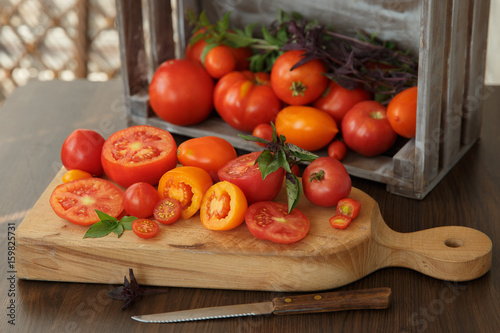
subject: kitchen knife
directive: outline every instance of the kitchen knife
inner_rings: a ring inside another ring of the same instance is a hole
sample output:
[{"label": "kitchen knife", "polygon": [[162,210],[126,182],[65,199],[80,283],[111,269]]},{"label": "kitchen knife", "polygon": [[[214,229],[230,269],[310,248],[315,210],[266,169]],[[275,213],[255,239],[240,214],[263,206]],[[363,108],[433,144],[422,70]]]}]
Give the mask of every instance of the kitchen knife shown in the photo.
[{"label": "kitchen knife", "polygon": [[256,303],[211,307],[155,314],[132,316],[132,319],[142,322],[149,323],[168,323],[223,318],[272,314],[280,315],[313,313],[348,310],[371,309],[384,309],[389,306],[392,292],[390,288],[374,288],[360,290],[319,293],[314,294],[282,297],[275,298],[271,301]]}]

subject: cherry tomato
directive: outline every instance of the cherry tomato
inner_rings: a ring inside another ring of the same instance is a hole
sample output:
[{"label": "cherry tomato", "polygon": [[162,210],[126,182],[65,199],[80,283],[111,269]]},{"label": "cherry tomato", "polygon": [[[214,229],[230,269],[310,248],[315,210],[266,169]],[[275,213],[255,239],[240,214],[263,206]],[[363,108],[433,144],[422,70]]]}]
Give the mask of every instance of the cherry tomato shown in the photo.
[{"label": "cherry tomato", "polygon": [[236,60],[229,46],[223,45],[219,45],[210,49],[207,53],[205,57],[204,66],[208,73],[212,78],[218,79],[231,72],[236,69]]},{"label": "cherry tomato", "polygon": [[330,81],[328,86],[319,99],[314,102],[313,106],[328,113],[336,122],[340,127],[340,125],[345,114],[356,104],[362,101],[371,99],[371,94],[359,87],[352,90],[346,89],[341,86],[334,81]]},{"label": "cherry tomato", "polygon": [[211,230],[228,230],[233,229],[240,225],[244,220],[246,211],[248,206],[245,195],[239,187],[227,181],[221,181],[211,186],[206,193],[203,198],[200,210],[200,216],[202,224],[207,228]]},{"label": "cherry tomato", "polygon": [[339,200],[339,201],[337,205],[336,210],[337,213],[348,217],[352,219],[356,218],[358,215],[361,209],[361,203],[354,199],[350,198],[346,198]]},{"label": "cherry tomato", "polygon": [[219,169],[229,161],[237,157],[236,150],[227,140],[213,136],[206,136],[197,138],[190,139],[183,142],[178,146],[177,153],[178,162],[185,166],[194,166],[202,168],[209,173],[215,183],[219,180],[217,173]]},{"label": "cherry tomato", "polygon": [[180,204],[177,200],[170,198],[164,198],[157,203],[154,209],[154,213],[153,213],[155,220],[161,223],[166,225],[171,224],[177,221],[180,217],[181,212],[181,208]]},{"label": "cherry tomato", "polygon": [[260,201],[249,206],[245,215],[245,222],[250,232],[257,238],[271,241],[276,243],[287,244],[297,242],[305,237],[309,231],[310,223],[305,214],[297,208],[293,209],[288,215],[288,206],[283,203],[271,201]]},{"label": "cherry tomato", "polygon": [[85,171],[74,169],[65,172],[62,178],[63,183],[66,183],[74,180],[86,178],[91,178],[92,176],[91,174]]},{"label": "cherry tomato", "polygon": [[309,151],[314,151],[325,147],[335,136],[338,132],[337,126],[334,120],[325,112],[309,106],[288,106],[279,112],[276,118],[275,126],[278,135],[284,135],[287,142]]},{"label": "cherry tomato", "polygon": [[[271,141],[273,132],[272,126],[268,123],[261,123],[263,124],[259,124],[253,129],[252,134],[253,136],[257,137]],[[266,145],[261,143],[256,143],[259,145],[264,147]]]},{"label": "cherry tomato", "polygon": [[96,209],[114,217],[118,217],[123,210],[123,191],[110,182],[99,178],[85,178],[68,182],[57,186],[53,191],[50,198],[50,204],[55,213],[60,217],[78,225],[90,225],[100,221],[99,217],[95,211]]},{"label": "cherry tomato", "polygon": [[273,200],[278,194],[282,187],[284,179],[284,170],[281,168],[270,174],[263,180],[258,166],[255,162],[259,156],[261,152],[252,152],[238,157],[227,163],[218,171],[219,179],[222,181],[228,181],[238,186],[245,194],[247,201],[249,204],[261,201]]},{"label": "cherry tomato", "polygon": [[335,158],[340,161],[344,158],[347,152],[347,148],[344,142],[339,140],[335,140],[329,144],[327,153],[329,157],[334,158]]},{"label": "cherry tomato", "polygon": [[341,214],[337,214],[335,215],[329,219],[329,224],[330,222],[331,226],[337,229],[344,229],[351,223],[352,219],[347,216]]},{"label": "cherry tomato", "polygon": [[357,104],[350,110],[346,114],[342,122],[342,133],[345,144],[351,149],[360,154],[369,157],[378,155],[389,149],[395,142],[397,135],[392,128],[387,118],[386,108],[381,104],[375,101],[364,101]]},{"label": "cherry tomato", "polygon": [[248,71],[242,72],[231,72],[220,79],[217,83],[214,90],[214,105],[216,110],[223,120],[232,127],[241,131],[250,132],[259,124],[272,122],[280,110],[282,106],[281,102],[275,94],[269,83],[269,75],[266,73],[252,73]]},{"label": "cherry tomato", "polygon": [[202,199],[209,187],[213,185],[212,179],[208,172],[199,167],[189,166],[180,166],[165,173],[160,180],[158,187],[158,191],[160,199],[171,198],[176,200],[180,203],[181,209],[180,219],[186,219],[197,213],[201,205]]},{"label": "cherry tomato", "polygon": [[167,131],[155,127],[144,125],[136,125],[118,131],[111,135],[106,141],[103,147],[101,160],[106,175],[113,181],[119,185],[126,187],[138,182],[145,182],[155,186],[163,174],[177,165],[177,159],[176,155],[177,145],[171,134]]},{"label": "cherry tomato", "polygon": [[391,126],[396,133],[406,138],[411,138],[415,137],[416,131],[417,105],[418,88],[415,86],[402,91],[395,96],[389,103],[387,107],[387,118]]},{"label": "cherry tomato", "polygon": [[342,163],[336,159],[329,157],[320,157],[309,164],[305,169],[303,173],[302,180],[303,192],[307,199],[313,204],[324,207],[332,207],[336,205],[340,199],[347,197],[350,193],[351,189],[351,179]]},{"label": "cherry tomato", "polygon": [[213,92],[214,84],[213,80],[202,66],[192,61],[184,59],[174,59],[166,61],[159,66],[153,75],[149,88],[149,98],[151,107],[158,116],[167,122],[181,126],[191,125],[199,123],[206,119],[210,114],[213,108]]},{"label": "cherry tomato", "polygon": [[303,58],[304,51],[300,50],[294,50],[285,52],[277,58],[271,70],[271,85],[274,91],[279,98],[286,103],[292,105],[303,105],[311,103],[321,96],[328,84],[328,78],[322,74],[326,72],[324,64],[318,59],[312,60],[292,70],[290,69]]},{"label": "cherry tomato", "polygon": [[159,230],[159,226],[157,222],[152,220],[146,219],[137,219],[132,222],[132,229],[133,231],[138,237],[147,239],[153,237],[158,234]]},{"label": "cherry tomato", "polygon": [[100,134],[92,130],[82,129],[77,129],[68,136],[63,143],[61,150],[61,159],[62,163],[67,170],[78,169],[90,173],[91,175],[100,176],[103,172],[103,168],[101,162],[101,151],[105,140]]},{"label": "cherry tomato", "polygon": [[124,208],[129,215],[139,218],[146,218],[152,216],[156,204],[159,200],[159,196],[157,191],[151,184],[143,182],[139,182],[134,184],[130,186],[125,190],[124,197]]}]

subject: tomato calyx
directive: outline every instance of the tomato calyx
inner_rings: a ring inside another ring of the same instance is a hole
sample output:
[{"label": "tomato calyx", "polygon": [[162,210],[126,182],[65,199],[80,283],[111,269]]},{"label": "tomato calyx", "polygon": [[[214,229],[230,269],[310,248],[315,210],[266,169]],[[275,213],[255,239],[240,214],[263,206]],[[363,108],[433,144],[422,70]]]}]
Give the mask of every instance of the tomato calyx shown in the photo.
[{"label": "tomato calyx", "polygon": [[292,91],[292,97],[300,96],[304,96],[305,93],[307,89],[307,86],[303,83],[300,81],[293,81],[289,89]]},{"label": "tomato calyx", "polygon": [[374,111],[369,114],[371,118],[379,120],[380,119],[384,119],[386,118],[385,114],[379,111]]},{"label": "tomato calyx", "polygon": [[313,173],[309,179],[309,182],[318,181],[320,181],[324,179],[324,174],[325,176],[324,170],[320,170],[317,172]]}]

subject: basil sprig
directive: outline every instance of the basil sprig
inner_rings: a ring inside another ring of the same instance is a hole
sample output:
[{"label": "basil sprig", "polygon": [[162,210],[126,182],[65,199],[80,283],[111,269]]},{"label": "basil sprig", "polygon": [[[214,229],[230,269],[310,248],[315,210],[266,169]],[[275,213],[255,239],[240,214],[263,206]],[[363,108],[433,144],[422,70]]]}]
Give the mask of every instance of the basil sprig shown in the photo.
[{"label": "basil sprig", "polygon": [[119,237],[123,234],[124,230],[132,230],[132,222],[138,218],[131,216],[125,216],[120,220],[101,211],[95,210],[100,220],[100,221],[93,224],[89,228],[83,238],[98,238],[103,237],[113,232]]}]

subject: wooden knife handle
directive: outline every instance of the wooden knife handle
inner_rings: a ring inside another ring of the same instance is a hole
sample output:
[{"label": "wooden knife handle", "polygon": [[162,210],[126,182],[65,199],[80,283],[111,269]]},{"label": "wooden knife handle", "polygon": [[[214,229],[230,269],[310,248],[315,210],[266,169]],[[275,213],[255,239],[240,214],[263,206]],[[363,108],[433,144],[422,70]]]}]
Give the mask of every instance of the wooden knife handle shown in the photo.
[{"label": "wooden knife handle", "polygon": [[392,292],[390,288],[373,288],[360,290],[331,292],[303,295],[282,297],[273,299],[274,310],[273,313],[278,315],[325,312],[347,310],[370,309],[384,309],[389,307]]}]

